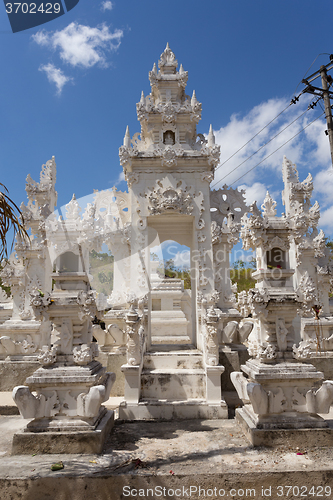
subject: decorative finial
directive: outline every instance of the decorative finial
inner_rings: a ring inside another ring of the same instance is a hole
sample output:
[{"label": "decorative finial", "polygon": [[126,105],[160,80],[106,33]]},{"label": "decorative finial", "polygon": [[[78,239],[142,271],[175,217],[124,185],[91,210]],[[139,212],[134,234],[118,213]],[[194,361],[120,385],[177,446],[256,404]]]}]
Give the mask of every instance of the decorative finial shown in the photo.
[{"label": "decorative finial", "polygon": [[145,102],[144,90],[143,92],[142,90],[141,96],[140,103],[144,104]]},{"label": "decorative finial", "polygon": [[196,96],[195,90],[193,90],[192,98],[191,99],[191,104],[193,108],[197,102],[198,102]]},{"label": "decorative finial", "polygon": [[183,74],[184,73],[184,69],[182,64],[181,63],[179,70],[179,74]]},{"label": "decorative finial", "polygon": [[129,127],[127,125],[126,132],[124,138],[123,145],[128,148],[132,147],[131,146],[131,139],[129,131]]},{"label": "decorative finial", "polygon": [[152,69],[152,73],[156,75],[157,75],[157,70],[156,63],[155,62]]},{"label": "decorative finial", "polygon": [[267,191],[266,196],[264,200],[264,202],[261,206],[264,216],[266,216],[270,217],[275,216],[277,212],[276,207],[277,203],[273,200],[269,192],[270,191]]},{"label": "decorative finial", "polygon": [[71,202],[72,201],[76,200],[76,196],[74,192],[72,198]]},{"label": "decorative finial", "polygon": [[212,125],[210,125],[210,127],[208,137],[208,143],[207,143],[209,147],[211,147],[215,145],[215,134],[214,136]]},{"label": "decorative finial", "polygon": [[173,52],[171,50],[169,46],[168,42],[164,51],[161,55],[159,60],[158,65],[162,74],[175,74],[178,63]]}]

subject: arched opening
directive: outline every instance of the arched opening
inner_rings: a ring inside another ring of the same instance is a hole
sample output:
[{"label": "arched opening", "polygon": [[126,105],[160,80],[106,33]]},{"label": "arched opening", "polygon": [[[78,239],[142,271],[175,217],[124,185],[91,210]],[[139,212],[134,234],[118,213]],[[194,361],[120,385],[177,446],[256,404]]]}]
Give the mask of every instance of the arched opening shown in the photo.
[{"label": "arched opening", "polygon": [[168,130],[163,133],[163,143],[166,145],[174,145],[175,143],[175,132],[171,131],[172,130]]},{"label": "arched opening", "polygon": [[79,272],[79,255],[77,255],[72,252],[69,251],[64,253],[59,256],[56,262],[56,268],[57,272],[63,273],[64,272],[71,272],[69,273]]},{"label": "arched opening", "polygon": [[151,344],[191,344],[191,313],[192,309],[191,298],[191,289],[190,248],[186,245],[182,245],[174,240],[167,240],[159,245],[150,248],[150,278],[151,312]]},{"label": "arched opening", "polygon": [[148,218],[148,225],[153,236],[149,249],[150,256],[149,269],[150,286],[148,307],[150,312],[149,317],[149,344],[167,344],[171,350],[172,343],[175,347],[180,344],[196,345],[196,271],[195,255],[192,255],[196,242],[194,238],[196,234],[193,227],[194,217],[172,214],[168,216],[156,216]]},{"label": "arched opening", "polygon": [[286,269],[286,252],[277,247],[275,247],[266,252],[266,256],[267,268],[270,269],[278,268],[282,269]]},{"label": "arched opening", "polygon": [[98,252],[93,249],[89,254],[89,273],[91,277],[91,284],[92,288],[96,290],[98,294],[102,294],[106,297],[110,296],[113,290],[114,278],[114,257],[110,251],[106,248],[102,248],[102,251]]}]

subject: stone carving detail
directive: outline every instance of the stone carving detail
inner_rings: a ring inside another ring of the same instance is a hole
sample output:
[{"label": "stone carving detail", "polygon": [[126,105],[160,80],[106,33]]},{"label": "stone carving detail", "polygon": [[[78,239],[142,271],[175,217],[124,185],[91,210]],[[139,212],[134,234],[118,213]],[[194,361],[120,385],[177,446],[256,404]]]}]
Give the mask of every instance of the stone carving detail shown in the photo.
[{"label": "stone carving detail", "polygon": [[326,380],[318,390],[312,390],[307,392],[306,397],[306,401],[307,407],[309,412],[315,414],[317,413],[322,414],[328,414],[331,406],[333,402],[333,382]]},{"label": "stone carving detail", "polygon": [[175,167],[177,164],[177,154],[173,147],[171,146],[167,146],[164,150],[162,156],[162,160],[161,164],[162,166],[171,167]]},{"label": "stone carving detail", "polygon": [[261,206],[261,209],[262,207],[264,217],[269,217],[276,216],[277,210],[276,212],[276,207],[277,203],[273,200],[269,192],[267,190],[266,196],[264,200],[264,202]]},{"label": "stone carving detail", "polygon": [[312,316],[313,310],[313,306],[318,305],[318,300],[315,285],[307,270],[302,277],[299,286],[297,290],[297,295],[299,300],[302,304],[301,308],[298,312],[303,316],[307,317]]},{"label": "stone carving detail", "polygon": [[73,221],[73,222],[77,221],[80,217],[80,214],[81,208],[78,203],[76,199],[75,194],[73,194],[73,196],[71,200],[66,206],[66,219],[69,221]]},{"label": "stone carving detail", "polygon": [[125,317],[126,324],[127,344],[127,361],[128,365],[133,366],[140,365],[142,357],[142,344],[141,340],[143,333],[143,329],[140,330],[141,326],[141,321],[134,307],[134,299],[132,299],[129,310]]},{"label": "stone carving detail", "polygon": [[295,343],[293,346],[293,354],[294,358],[302,361],[307,359],[311,357],[312,352],[316,350],[316,344],[315,342],[311,340],[306,340],[308,341],[301,341],[297,347]]},{"label": "stone carving detail", "polygon": [[73,350],[73,359],[76,365],[77,364],[83,366],[89,364],[94,358],[94,353],[91,346],[86,345],[88,344],[83,344],[83,345],[75,347]]},{"label": "stone carving detail", "polygon": [[275,236],[275,237],[269,240],[265,243],[263,245],[263,249],[267,251],[272,249],[273,248],[279,248],[284,251],[288,251],[290,247],[290,243],[288,239],[283,239],[278,236]]},{"label": "stone carving detail", "polygon": [[260,360],[264,362],[267,361],[271,361],[275,359],[277,354],[276,349],[277,348],[273,345],[269,344],[265,346],[260,346],[258,352],[257,356]]},{"label": "stone carving detail", "polygon": [[57,360],[57,348],[55,347],[51,348],[50,350],[48,346],[43,346],[39,355],[38,356],[38,361],[44,366],[50,366],[54,364]]},{"label": "stone carving detail", "polygon": [[97,311],[95,299],[96,293],[95,291],[90,291],[86,292],[82,290],[81,289],[79,293],[78,292],[77,303],[81,306],[80,319],[89,318],[93,320],[96,314],[96,309]]},{"label": "stone carving detail", "polygon": [[253,318],[257,318],[264,314],[264,316],[267,314],[266,309],[267,304],[270,300],[270,296],[268,290],[264,288],[260,288],[256,289],[249,289],[247,297],[247,301],[252,314]]},{"label": "stone carving detail", "polygon": [[40,319],[46,311],[48,307],[51,302],[50,294],[48,292],[44,293],[40,290],[36,288],[33,288],[30,293],[31,300],[30,301],[30,305],[32,306],[36,319]]},{"label": "stone carving detail", "polygon": [[240,223],[242,216],[247,212],[248,208],[245,202],[245,190],[238,191],[237,189],[229,188],[226,184],[218,190],[211,191],[210,196],[210,204],[211,208],[216,210],[210,212],[212,220],[217,222],[221,226],[226,226],[229,222]]},{"label": "stone carving detail", "polygon": [[[267,220],[262,217],[261,213],[257,207],[256,202],[253,202],[250,207],[250,212],[244,214],[241,220],[242,224],[241,232],[241,236],[243,243],[243,248],[246,250],[255,249],[263,244],[265,244],[267,240],[267,235],[265,229],[267,225]],[[247,217],[249,214],[249,218]]]},{"label": "stone carving detail", "polygon": [[201,303],[205,312],[203,316],[203,323],[205,326],[206,333],[205,338],[205,358],[207,366],[217,366],[219,363],[219,345],[217,332],[219,316],[218,314],[218,310],[214,307],[217,302],[219,298],[219,293],[215,291],[207,297],[200,296]]},{"label": "stone carving detail", "polygon": [[276,334],[277,342],[279,350],[280,351],[282,352],[287,350],[287,340],[288,330],[285,325],[285,321],[284,318],[278,318],[276,321]]},{"label": "stone carving detail", "polygon": [[148,208],[151,215],[157,215],[171,213],[176,213],[190,215],[193,213],[195,203],[198,199],[201,207],[201,197],[199,193],[198,197],[194,195],[192,188],[188,188],[183,181],[177,181],[171,176],[164,177],[164,179],[157,181],[156,187],[149,190],[146,196],[148,203]]},{"label": "stone carving detail", "polygon": [[223,330],[223,334],[226,339],[228,343],[240,344],[246,342],[254,326],[254,322],[248,321],[239,323],[236,321],[229,321]]}]

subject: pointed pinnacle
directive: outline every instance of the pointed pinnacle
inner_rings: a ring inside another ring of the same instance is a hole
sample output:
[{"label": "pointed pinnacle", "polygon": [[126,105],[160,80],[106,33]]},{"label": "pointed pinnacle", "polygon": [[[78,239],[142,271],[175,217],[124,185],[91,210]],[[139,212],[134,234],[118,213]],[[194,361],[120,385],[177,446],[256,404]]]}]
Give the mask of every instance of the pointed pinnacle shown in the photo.
[{"label": "pointed pinnacle", "polygon": [[152,69],[152,73],[157,74],[157,69],[156,64],[155,62]]},{"label": "pointed pinnacle", "polygon": [[127,125],[126,132],[124,137],[123,144],[124,146],[130,148],[131,144],[131,140],[129,131],[129,127]]},{"label": "pointed pinnacle", "polygon": [[169,45],[169,41],[168,43],[167,41],[166,48],[165,50],[170,49]]},{"label": "pointed pinnacle", "polygon": [[142,91],[141,96],[140,102],[143,104],[145,103],[145,100],[144,91]]},{"label": "pointed pinnacle", "polygon": [[208,146],[212,147],[215,143],[215,134],[214,136],[212,125],[210,125],[210,127],[208,137]]},{"label": "pointed pinnacle", "polygon": [[182,74],[184,73],[183,65],[181,64],[179,69],[179,73]]}]

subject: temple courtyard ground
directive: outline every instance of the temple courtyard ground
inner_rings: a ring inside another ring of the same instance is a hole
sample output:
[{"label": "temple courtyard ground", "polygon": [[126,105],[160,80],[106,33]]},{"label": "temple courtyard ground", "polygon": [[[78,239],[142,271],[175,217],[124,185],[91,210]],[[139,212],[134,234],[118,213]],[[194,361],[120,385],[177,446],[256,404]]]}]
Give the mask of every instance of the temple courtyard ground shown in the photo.
[{"label": "temple courtyard ground", "polygon": [[[333,448],[325,445],[318,446],[305,437],[302,446],[295,446],[291,440],[273,448],[265,447],[254,448],[246,439],[235,419],[223,420],[202,420],[159,422],[121,422],[117,420],[101,455],[54,455],[32,454],[11,456],[12,435],[23,428],[26,423],[17,413],[9,393],[0,393],[0,500],[47,500],[123,499],[144,498],[191,499],[212,498],[298,499],[333,498]],[[107,403],[109,410],[117,407],[122,398],[111,398]],[[64,468],[56,471],[51,470],[51,466],[61,461]],[[333,429],[333,410],[326,418]]]}]

